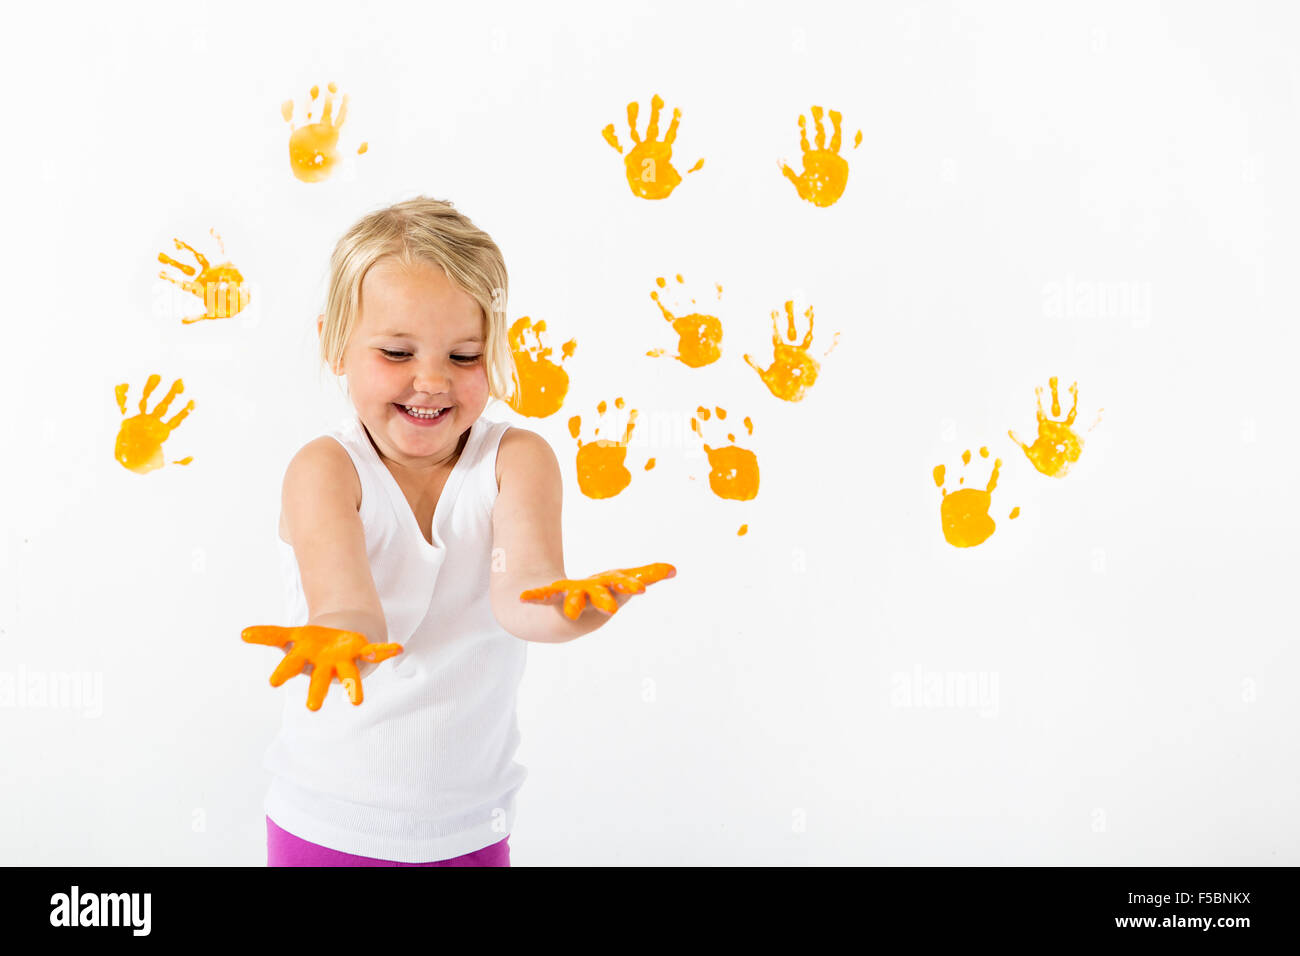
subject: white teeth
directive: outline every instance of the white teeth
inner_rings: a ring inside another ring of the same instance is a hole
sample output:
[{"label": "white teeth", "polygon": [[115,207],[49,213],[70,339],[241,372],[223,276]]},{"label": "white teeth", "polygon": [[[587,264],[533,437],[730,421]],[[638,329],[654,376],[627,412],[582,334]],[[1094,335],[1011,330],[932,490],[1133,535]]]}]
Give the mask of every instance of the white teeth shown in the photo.
[{"label": "white teeth", "polygon": [[417,409],[410,406],[401,406],[406,412],[414,417],[429,419],[433,419],[439,417],[446,409],[433,410],[427,409]]}]

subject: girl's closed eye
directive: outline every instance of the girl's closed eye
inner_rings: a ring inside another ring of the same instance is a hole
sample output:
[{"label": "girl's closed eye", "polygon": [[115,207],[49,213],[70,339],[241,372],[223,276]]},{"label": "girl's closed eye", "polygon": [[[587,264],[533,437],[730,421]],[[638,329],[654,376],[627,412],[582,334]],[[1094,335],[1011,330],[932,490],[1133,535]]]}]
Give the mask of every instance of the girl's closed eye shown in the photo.
[{"label": "girl's closed eye", "polygon": [[[453,360],[466,364],[475,362],[482,356],[476,355],[457,355],[455,354],[451,356]],[[394,359],[402,359],[409,356],[409,352],[381,349],[380,351],[388,357]]]}]

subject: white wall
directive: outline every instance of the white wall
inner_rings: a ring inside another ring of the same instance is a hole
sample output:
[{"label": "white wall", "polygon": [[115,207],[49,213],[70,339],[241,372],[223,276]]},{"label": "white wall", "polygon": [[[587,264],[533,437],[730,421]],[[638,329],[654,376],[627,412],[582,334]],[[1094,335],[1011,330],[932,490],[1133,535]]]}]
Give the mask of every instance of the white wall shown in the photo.
[{"label": "white wall", "polygon": [[[569,402],[554,418],[524,422],[551,440],[565,466],[565,558],[571,572],[666,560],[679,570],[591,637],[532,648],[519,702],[526,781],[511,842],[514,864],[1300,864],[1297,793],[1294,440],[1300,146],[1294,10],[1285,5],[1017,4],[639,4],[616,13],[605,5],[477,5],[324,3],[293,12],[272,4],[145,5],[132,17],[98,6],[25,8],[0,41],[6,129],[3,254],[8,265],[0,569],[0,671],[12,684],[88,673],[102,689],[96,706],[0,706],[0,862],[26,864],[264,864],[262,756],[286,694],[305,697],[305,678],[271,690],[275,653],[240,642],[243,626],[280,622],[275,542],[280,479],[289,456],[347,410],[312,350],[328,255],[339,233],[367,210],[420,193],[452,200],[502,245],[511,273],[510,317],[546,318],[553,345],[577,337]],[[634,483],[619,498],[596,502],[578,492],[566,420],[617,396],[682,428],[633,433]],[[214,252],[213,227],[254,289],[255,305],[238,319],[182,325],[156,272],[173,235]],[[656,93],[684,112],[674,153],[681,170],[706,159],[665,202],[635,199],[601,130]],[[153,372],[183,382],[196,408],[165,449],[195,462],[136,476],[115,462],[116,384],[130,382],[132,404]],[[723,284],[724,358],[700,371],[643,355],[672,339],[648,294],[656,276],[681,273],[698,292]],[[310,186],[290,176],[280,103],[332,80],[350,97],[342,172]],[[983,444],[1003,460],[991,539],[968,550],[944,542],[931,469]],[[822,379],[799,405],[773,399],[740,357],[769,348],[770,312],[792,296],[814,306]],[[721,501],[707,490],[707,464],[683,424],[699,403],[753,417],[763,484],[754,502]],[[1038,475],[1006,435],[1033,433],[1034,387],[1079,381],[1082,425],[1106,408],[1069,478]],[[799,200],[777,164],[798,159],[798,116],[815,104],[843,111],[851,172],[844,198],[825,210]],[[971,674],[985,699],[906,702],[905,685]],[[1130,297],[1118,310],[1095,305],[1105,293]]]}]

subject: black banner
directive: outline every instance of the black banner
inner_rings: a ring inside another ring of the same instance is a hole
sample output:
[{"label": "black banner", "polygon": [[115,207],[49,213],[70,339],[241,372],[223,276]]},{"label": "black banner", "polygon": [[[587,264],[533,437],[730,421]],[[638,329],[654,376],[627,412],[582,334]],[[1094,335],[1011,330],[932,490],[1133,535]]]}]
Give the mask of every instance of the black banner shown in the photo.
[{"label": "black banner", "polygon": [[476,876],[459,869],[413,868],[268,869],[264,868],[9,868],[0,907],[7,943],[25,938],[75,936],[79,942],[145,945],[147,940],[241,944],[283,935],[313,949],[349,940],[376,942],[376,929],[427,925],[431,943],[443,932],[513,927],[554,930],[557,922],[592,943],[591,929],[614,931],[615,939],[657,936],[679,921],[723,927],[730,938],[763,935],[780,924],[801,934],[858,932],[869,940],[912,941],[923,948],[937,942],[1132,940],[1137,946],[1205,939],[1233,947],[1294,936],[1295,868],[1113,868],[625,867],[589,876],[577,867],[530,882],[529,868],[498,868]]}]

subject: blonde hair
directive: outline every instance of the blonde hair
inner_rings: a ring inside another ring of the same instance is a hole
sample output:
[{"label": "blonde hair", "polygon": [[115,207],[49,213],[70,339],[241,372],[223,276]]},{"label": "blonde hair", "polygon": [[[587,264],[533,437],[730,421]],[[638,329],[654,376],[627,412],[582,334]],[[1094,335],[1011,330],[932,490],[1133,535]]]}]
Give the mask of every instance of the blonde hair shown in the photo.
[{"label": "blonde hair", "polygon": [[495,242],[449,202],[420,196],[371,212],[354,224],[336,245],[331,256],[329,282],[320,339],[321,357],[326,366],[337,372],[358,319],[361,283],[368,271],[381,258],[389,257],[407,266],[422,260],[441,267],[451,281],[477,301],[483,310],[486,329],[484,356],[490,397],[509,402],[518,392],[518,378],[506,328],[507,272],[502,254]]}]

